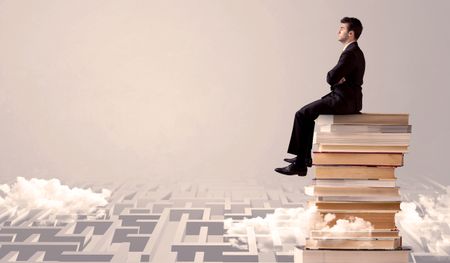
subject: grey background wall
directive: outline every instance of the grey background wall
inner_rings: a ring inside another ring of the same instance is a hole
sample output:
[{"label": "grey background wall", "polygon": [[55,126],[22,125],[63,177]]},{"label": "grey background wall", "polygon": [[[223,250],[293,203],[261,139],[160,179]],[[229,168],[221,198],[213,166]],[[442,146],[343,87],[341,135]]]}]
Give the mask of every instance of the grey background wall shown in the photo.
[{"label": "grey background wall", "polygon": [[143,1],[90,0],[86,1],[12,1],[0,1],[0,178],[13,178],[18,176],[62,179],[75,176],[88,179],[148,178],[159,177],[228,177],[232,178],[276,176],[272,168],[283,165],[295,111],[328,92],[329,88],[325,81],[326,72],[336,64],[342,48],[337,39],[339,20],[345,16],[359,17],[365,27],[359,43],[366,56],[363,112],[409,113],[413,131],[410,153],[406,157],[405,166],[399,170],[399,177],[413,175],[432,178],[444,184],[450,183],[448,168],[450,142],[447,136],[450,126],[448,119],[449,107],[450,32],[449,1],[257,1],[253,0]]}]

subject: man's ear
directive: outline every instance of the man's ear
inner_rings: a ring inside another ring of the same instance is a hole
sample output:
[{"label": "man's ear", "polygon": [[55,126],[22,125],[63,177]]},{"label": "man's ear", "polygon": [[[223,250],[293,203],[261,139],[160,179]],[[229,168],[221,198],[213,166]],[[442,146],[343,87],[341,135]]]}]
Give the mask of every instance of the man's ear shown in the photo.
[{"label": "man's ear", "polygon": [[353,30],[352,30],[348,32],[348,35],[353,37],[354,39],[355,37],[355,35]]}]

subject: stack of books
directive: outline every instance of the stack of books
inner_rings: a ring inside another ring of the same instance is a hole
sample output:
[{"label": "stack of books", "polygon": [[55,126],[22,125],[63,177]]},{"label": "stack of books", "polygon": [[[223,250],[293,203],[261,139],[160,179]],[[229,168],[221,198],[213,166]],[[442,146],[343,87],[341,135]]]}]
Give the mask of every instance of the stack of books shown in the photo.
[{"label": "stack of books", "polygon": [[[330,231],[326,228],[312,229],[305,243],[304,258],[315,257],[323,259],[316,262],[340,262],[339,257],[346,262],[359,262],[362,258],[354,257],[354,261],[350,260],[352,253],[365,251],[364,262],[408,262],[408,249],[402,248],[402,240],[395,223],[395,215],[400,209],[401,200],[399,190],[396,184],[395,168],[403,166],[404,160],[404,155],[408,150],[411,132],[411,127],[408,114],[389,114],[363,113],[348,115],[320,115],[316,121],[314,135],[313,162],[315,169],[315,177],[312,185],[306,187],[305,193],[315,198],[309,201],[309,205],[316,206],[318,212],[323,218],[327,213],[335,214],[334,219],[326,223],[330,228],[340,219],[353,220],[358,217],[372,223],[372,228],[353,231]],[[328,261],[326,254],[329,249]],[[381,251],[383,256],[379,258]]]}]

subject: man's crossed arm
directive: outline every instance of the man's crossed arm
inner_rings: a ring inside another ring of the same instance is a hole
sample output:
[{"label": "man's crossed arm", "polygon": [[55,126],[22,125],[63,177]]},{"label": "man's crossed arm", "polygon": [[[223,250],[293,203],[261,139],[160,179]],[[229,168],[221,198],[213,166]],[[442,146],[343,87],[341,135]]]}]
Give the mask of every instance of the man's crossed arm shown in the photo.
[{"label": "man's crossed arm", "polygon": [[346,76],[350,73],[354,66],[354,58],[352,53],[350,52],[343,52],[340,57],[338,62],[336,66],[327,73],[327,82],[332,86],[336,84],[341,84],[346,81],[345,76]]}]

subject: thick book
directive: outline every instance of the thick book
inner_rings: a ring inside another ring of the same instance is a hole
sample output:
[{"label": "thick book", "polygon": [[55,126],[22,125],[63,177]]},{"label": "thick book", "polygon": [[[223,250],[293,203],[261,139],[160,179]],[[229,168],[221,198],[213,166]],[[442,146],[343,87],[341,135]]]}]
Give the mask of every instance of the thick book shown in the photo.
[{"label": "thick book", "polygon": [[324,166],[315,164],[314,169],[315,167],[315,178],[320,179],[396,179],[395,174],[395,167],[389,166],[356,166],[328,165]]},{"label": "thick book", "polygon": [[395,114],[373,113],[363,113],[359,114],[354,114],[332,115],[319,115],[315,122],[316,126],[320,126],[334,124],[364,124],[387,125],[409,125],[409,114]]},{"label": "thick book", "polygon": [[328,124],[330,125],[315,126],[315,131],[321,132],[342,133],[411,133],[412,129],[412,125],[374,125],[352,124]]},{"label": "thick book", "polygon": [[371,145],[353,144],[355,145],[347,144],[335,144],[322,143],[318,144],[313,144],[313,151],[322,152],[362,152],[383,153],[407,153],[409,145]]},{"label": "thick book", "polygon": [[376,187],[354,186],[326,186],[310,185],[305,187],[305,194],[312,196],[379,196],[399,196],[399,187]]},{"label": "thick book", "polygon": [[333,187],[338,186],[336,187],[348,186],[377,187],[396,187],[396,180],[394,179],[320,179],[314,178],[313,180],[313,184],[317,186]]},{"label": "thick book", "polygon": [[396,229],[395,218],[396,211],[342,211],[334,210],[332,211],[317,211],[320,215],[324,216],[327,214],[331,213],[335,215],[335,219],[329,222],[328,225],[331,226],[335,225],[337,220],[341,219],[348,220],[352,218],[358,217],[363,219],[369,222],[373,225],[375,229]]},{"label": "thick book", "polygon": [[338,133],[318,132],[314,132],[313,137],[313,144],[331,144],[354,145],[369,145],[400,146],[407,146],[410,144],[410,140],[411,134],[409,133]]},{"label": "thick book", "polygon": [[296,262],[307,263],[362,263],[360,262],[369,263],[408,263],[411,251],[411,248],[388,249],[390,250],[378,249],[377,250],[371,249],[338,249],[340,250],[332,249],[305,249],[305,247],[297,247],[295,253]]},{"label": "thick book", "polygon": [[319,201],[309,200],[308,203],[309,206],[316,206],[318,210],[324,211],[329,210],[329,211],[334,210],[345,210],[349,211],[356,210],[364,210],[368,211],[375,210],[396,211],[400,211],[400,201],[381,202],[379,201],[357,202],[333,201]]},{"label": "thick book", "polygon": [[322,201],[329,202],[327,201],[355,202],[369,202],[375,201],[382,202],[386,202],[401,201],[401,198],[400,193],[399,195],[393,196],[384,196],[386,195],[378,196],[317,196],[315,197],[315,201]]},{"label": "thick book", "polygon": [[401,153],[341,153],[317,152],[313,152],[313,165],[355,165],[378,166],[403,166],[403,154]]},{"label": "thick book", "polygon": [[[350,239],[344,238],[306,238],[305,248],[309,249],[397,249],[401,248],[401,237],[366,238],[362,237],[360,238],[354,238]],[[380,262],[384,262],[382,259]]]},{"label": "thick book", "polygon": [[322,237],[333,237],[338,236],[343,238],[366,237],[370,237],[374,238],[379,237],[400,237],[399,230],[397,229],[393,230],[389,229],[372,229],[374,230],[366,231],[350,231],[340,232],[325,230],[314,230],[310,231],[309,237],[313,238]]}]

